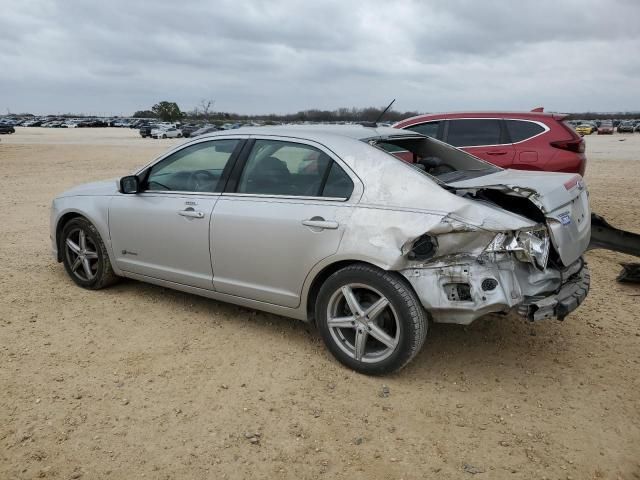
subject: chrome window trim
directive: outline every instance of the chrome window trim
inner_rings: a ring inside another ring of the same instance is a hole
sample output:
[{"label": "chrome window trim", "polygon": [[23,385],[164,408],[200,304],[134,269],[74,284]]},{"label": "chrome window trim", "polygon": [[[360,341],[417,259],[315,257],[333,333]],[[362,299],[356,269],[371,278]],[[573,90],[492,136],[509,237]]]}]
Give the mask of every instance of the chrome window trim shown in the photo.
[{"label": "chrome window trim", "polygon": [[[196,196],[218,196],[241,197],[257,197],[262,198],[287,199],[298,199],[319,201],[346,202],[350,198],[340,197],[303,196],[267,194],[251,194],[228,192],[201,192],[177,191],[147,190],[136,195],[143,195],[147,194],[158,195],[170,195],[181,196],[185,195]],[[120,194],[124,196],[128,194]]]},{"label": "chrome window trim", "polygon": [[260,194],[242,193],[228,192],[221,195],[228,197],[251,198],[268,198],[288,200],[303,200],[322,201],[343,202],[347,202],[350,198],[340,197],[333,197],[311,196],[280,195],[274,194]]},{"label": "chrome window trim", "polygon": [[459,146],[454,148],[473,148],[492,147],[496,147],[512,145],[516,145],[530,140],[546,133],[551,130],[548,126],[542,122],[536,120],[505,117],[457,117],[455,118],[450,118],[434,119],[402,127],[402,129],[407,129],[410,127],[438,121],[472,120],[510,120],[534,123],[544,128],[544,131],[540,133],[517,142],[501,144],[492,144]]},{"label": "chrome window trim", "polygon": [[[182,195],[205,196],[219,196],[222,194],[219,192],[199,192],[183,191],[161,190],[160,191],[156,190],[146,190],[141,192],[136,195],[152,194],[156,195],[159,194],[168,195],[166,194],[172,195],[176,195],[180,196]],[[121,195],[127,195],[126,193]]]}]

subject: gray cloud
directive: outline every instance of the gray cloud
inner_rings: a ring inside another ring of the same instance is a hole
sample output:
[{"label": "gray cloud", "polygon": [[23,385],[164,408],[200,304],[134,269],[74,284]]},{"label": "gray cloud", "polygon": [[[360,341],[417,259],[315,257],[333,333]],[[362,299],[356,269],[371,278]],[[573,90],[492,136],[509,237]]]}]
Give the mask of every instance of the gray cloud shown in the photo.
[{"label": "gray cloud", "polygon": [[176,100],[183,109],[190,109],[203,98],[216,98],[216,109],[247,113],[290,112],[306,108],[381,105],[397,97],[397,109],[435,111],[470,109],[527,109],[540,105],[556,111],[640,109],[636,94],[640,72],[640,3],[632,0],[537,1],[533,2],[451,0],[443,1],[337,1],[309,2],[293,0],[251,1],[171,1],[137,2],[114,0],[107,2],[24,0],[20,2],[0,0],[0,43],[0,109],[37,112],[130,113],[164,99]]}]

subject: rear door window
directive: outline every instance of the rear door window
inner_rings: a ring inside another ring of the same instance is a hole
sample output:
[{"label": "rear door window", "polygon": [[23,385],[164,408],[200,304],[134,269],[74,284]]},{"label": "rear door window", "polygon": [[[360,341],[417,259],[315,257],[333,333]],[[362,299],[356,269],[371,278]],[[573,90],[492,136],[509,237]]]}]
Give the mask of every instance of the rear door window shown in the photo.
[{"label": "rear door window", "polygon": [[448,128],[446,142],[457,147],[464,147],[498,145],[502,143],[501,138],[501,127],[499,119],[454,119],[448,121]]},{"label": "rear door window", "polygon": [[240,178],[237,193],[266,195],[307,196],[349,198],[353,189],[353,183],[347,174],[325,153],[311,145],[275,140],[256,140]]},{"label": "rear door window", "polygon": [[540,124],[524,120],[505,120],[506,124],[512,143],[515,143],[523,141],[544,132],[546,130]]}]

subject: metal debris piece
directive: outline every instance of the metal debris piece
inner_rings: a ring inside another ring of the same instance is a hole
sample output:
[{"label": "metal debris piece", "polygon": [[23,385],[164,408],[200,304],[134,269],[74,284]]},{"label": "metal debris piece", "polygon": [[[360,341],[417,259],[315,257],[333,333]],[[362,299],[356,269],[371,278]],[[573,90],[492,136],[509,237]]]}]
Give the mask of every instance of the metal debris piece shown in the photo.
[{"label": "metal debris piece", "polygon": [[640,263],[635,263],[630,262],[626,263],[619,263],[624,268],[617,277],[616,279],[618,282],[629,283],[640,283]]}]

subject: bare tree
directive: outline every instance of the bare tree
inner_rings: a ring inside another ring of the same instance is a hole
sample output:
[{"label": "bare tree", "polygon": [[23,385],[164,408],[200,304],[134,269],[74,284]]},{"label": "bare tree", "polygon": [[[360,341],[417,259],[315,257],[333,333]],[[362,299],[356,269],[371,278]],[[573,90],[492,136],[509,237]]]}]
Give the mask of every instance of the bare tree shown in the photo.
[{"label": "bare tree", "polygon": [[203,115],[206,118],[208,118],[210,112],[213,108],[215,104],[215,99],[202,99],[199,105]]}]

